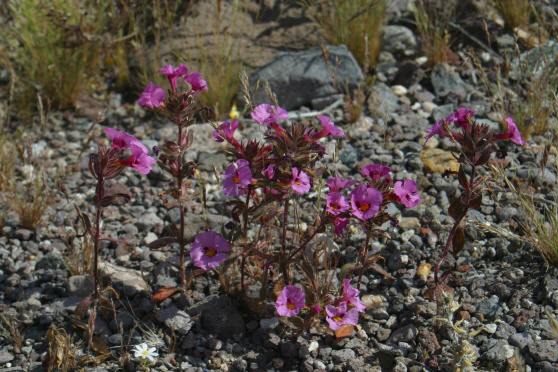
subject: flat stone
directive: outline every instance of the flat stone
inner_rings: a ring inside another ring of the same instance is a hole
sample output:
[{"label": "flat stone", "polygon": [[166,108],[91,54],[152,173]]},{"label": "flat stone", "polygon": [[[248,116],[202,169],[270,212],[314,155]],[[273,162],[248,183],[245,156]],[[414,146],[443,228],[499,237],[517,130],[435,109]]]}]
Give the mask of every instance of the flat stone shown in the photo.
[{"label": "flat stone", "polygon": [[180,334],[183,335],[187,334],[192,327],[193,326],[193,322],[188,314],[174,306],[158,311],[156,314],[157,319],[162,322],[168,327]]},{"label": "flat stone", "polygon": [[345,363],[355,358],[356,356],[354,351],[350,349],[343,349],[339,350],[332,350],[331,355],[334,360],[338,363]]},{"label": "flat stone", "polygon": [[77,297],[81,296],[85,297],[91,294],[94,290],[94,278],[90,275],[75,275],[70,277],[65,284],[67,292],[71,296],[77,296]]},{"label": "flat stone", "polygon": [[131,298],[140,293],[147,295],[152,291],[141,275],[140,271],[125,268],[110,264],[111,263],[102,263],[100,266],[104,273],[109,279],[113,288],[123,294],[127,297]]},{"label": "flat stone", "polygon": [[5,364],[13,360],[14,358],[14,357],[11,353],[2,351],[4,352],[0,352],[0,364]]},{"label": "flat stone", "polygon": [[543,361],[556,362],[558,361],[558,341],[552,340],[537,340],[532,344],[528,346],[529,352],[534,359],[539,362]]},{"label": "flat stone", "polygon": [[420,152],[419,155],[423,163],[423,170],[427,173],[443,173],[447,170],[449,170],[457,172],[459,169],[459,164],[452,155],[451,152],[440,149],[434,148],[426,148]]},{"label": "flat stone", "polygon": [[397,344],[400,342],[409,342],[415,339],[418,333],[417,328],[412,324],[408,324],[410,325],[405,326],[394,331],[388,339],[388,343],[392,343]]}]

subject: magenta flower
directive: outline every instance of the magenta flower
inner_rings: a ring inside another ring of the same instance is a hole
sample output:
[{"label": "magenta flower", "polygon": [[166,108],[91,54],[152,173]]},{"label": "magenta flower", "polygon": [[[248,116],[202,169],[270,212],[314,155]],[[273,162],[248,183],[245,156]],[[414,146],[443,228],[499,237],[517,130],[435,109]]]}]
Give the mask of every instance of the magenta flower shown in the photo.
[{"label": "magenta flower", "polygon": [[[122,164],[130,167],[135,169],[144,175],[148,174],[151,170],[152,165],[156,164],[156,160],[148,155],[146,151],[135,143],[133,143],[130,148],[132,155],[128,159],[121,161]],[[142,145],[144,148],[146,147]]]},{"label": "magenta flower", "polygon": [[104,130],[105,134],[109,136],[109,137],[113,143],[113,148],[122,149],[130,149],[130,146],[133,145],[140,147],[145,154],[148,150],[138,139],[131,135],[123,131],[119,131],[112,128],[105,128]]},{"label": "magenta flower", "polygon": [[496,139],[509,139],[513,142],[521,146],[529,144],[522,140],[521,134],[517,127],[512,118],[509,117],[505,119],[505,120],[508,126],[508,133],[502,134],[498,134],[493,137]]},{"label": "magenta flower", "polygon": [[276,164],[270,164],[268,167],[263,170],[262,169],[262,174],[266,176],[270,179],[272,179],[275,175],[274,169],[275,165]]},{"label": "magenta flower", "polygon": [[358,325],[359,313],[355,307],[347,312],[347,303],[345,302],[340,303],[338,309],[333,306],[329,305],[325,308],[328,315],[326,319],[329,325],[332,330],[336,330],[343,325],[347,324],[352,325]]},{"label": "magenta flower", "polygon": [[329,178],[327,182],[330,191],[334,192],[338,192],[345,188],[353,186],[356,182],[357,181],[347,179],[345,178],[339,178],[336,174],[335,177]]},{"label": "magenta flower", "polygon": [[173,92],[176,90],[177,86],[177,79],[187,74],[188,73],[188,69],[184,64],[180,64],[179,67],[175,68],[174,69],[172,65],[168,64],[163,68],[160,69],[156,72],[163,72],[167,77],[171,86],[171,88]]},{"label": "magenta flower", "polygon": [[291,184],[293,189],[296,194],[302,195],[310,190],[310,183],[308,175],[304,171],[300,171],[294,166],[292,170],[293,175],[293,179],[291,180]]},{"label": "magenta flower", "polygon": [[281,120],[286,120],[289,116],[287,111],[283,108],[263,103],[254,108],[254,110],[251,115],[253,119],[262,125],[267,124]]},{"label": "magenta flower", "polygon": [[418,193],[418,187],[415,181],[408,179],[403,182],[401,181],[397,181],[394,186],[394,192],[399,198],[401,203],[403,203],[406,207],[411,208],[415,206],[420,203],[420,197]]},{"label": "magenta flower", "polygon": [[305,298],[306,294],[302,290],[301,288],[292,285],[288,285],[283,288],[281,293],[278,297],[276,303],[276,308],[279,316],[285,316],[290,317],[295,315],[299,313],[302,308],[306,306],[305,303]]},{"label": "magenta flower", "polygon": [[446,137],[448,137],[443,128],[443,125],[441,120],[437,120],[439,121],[436,121],[433,127],[429,129],[425,130],[429,133],[428,135],[424,137],[425,141],[424,145],[425,145],[427,141],[435,135],[437,134]]},{"label": "magenta flower", "polygon": [[333,222],[334,222],[335,227],[334,229],[334,233],[339,236],[340,235],[342,235],[345,229],[349,223],[350,222],[348,218],[334,218]]},{"label": "magenta flower", "polygon": [[350,279],[343,279],[343,285],[344,297],[338,302],[347,302],[351,303],[358,312],[363,312],[366,310],[366,306],[363,301],[359,297],[360,291],[350,285]]},{"label": "magenta flower", "polygon": [[230,246],[227,240],[219,235],[212,231],[201,233],[196,236],[194,243],[192,243],[190,250],[190,256],[196,266],[206,270],[206,271],[218,266],[227,258],[227,254],[223,253],[230,250]]},{"label": "magenta flower", "polygon": [[337,215],[346,211],[350,208],[348,201],[338,192],[330,192],[327,196],[326,206],[327,206],[326,210],[332,214]]},{"label": "magenta flower", "polygon": [[384,178],[389,177],[389,172],[390,174],[391,168],[388,166],[383,166],[379,164],[372,164],[367,166],[366,166],[361,169],[361,173],[363,176],[367,176],[373,179]]},{"label": "magenta flower", "polygon": [[321,115],[318,115],[317,118],[321,121],[323,128],[320,132],[316,133],[312,138],[314,140],[322,138],[327,136],[340,137],[345,136],[345,133],[335,126],[329,117]]},{"label": "magenta flower", "polygon": [[239,123],[237,119],[234,119],[231,123],[227,122],[224,123],[219,126],[220,130],[222,131],[225,136],[225,138],[223,138],[220,132],[216,130],[215,130],[211,133],[217,142],[222,142],[227,139],[227,142],[231,142],[235,131],[238,127]]},{"label": "magenta flower", "polygon": [[140,99],[137,101],[138,105],[150,107],[152,109],[161,106],[165,98],[165,92],[161,87],[155,86],[153,82],[150,82],[146,88],[141,94]]},{"label": "magenta flower", "polygon": [[356,217],[362,220],[366,220],[374,216],[379,209],[381,203],[383,199],[382,195],[377,189],[373,188],[369,188],[365,185],[361,185],[351,191],[351,203],[353,210],[354,210],[352,214]]},{"label": "magenta flower", "polygon": [[225,195],[232,196],[240,195],[243,191],[239,187],[246,188],[252,181],[252,174],[249,167],[249,162],[243,159],[239,159],[236,163],[231,164],[227,169],[222,177],[223,179],[223,191]]},{"label": "magenta flower", "polygon": [[193,72],[188,74],[183,78],[183,80],[191,85],[192,89],[196,94],[202,90],[204,90],[209,91],[206,80],[202,79],[201,77],[201,73],[197,72]]},{"label": "magenta flower", "polygon": [[473,110],[469,110],[465,108],[460,108],[455,112],[447,116],[446,121],[447,125],[451,122],[452,122],[456,125],[464,129],[468,128],[468,122],[470,117],[471,119],[474,115],[474,111]]}]

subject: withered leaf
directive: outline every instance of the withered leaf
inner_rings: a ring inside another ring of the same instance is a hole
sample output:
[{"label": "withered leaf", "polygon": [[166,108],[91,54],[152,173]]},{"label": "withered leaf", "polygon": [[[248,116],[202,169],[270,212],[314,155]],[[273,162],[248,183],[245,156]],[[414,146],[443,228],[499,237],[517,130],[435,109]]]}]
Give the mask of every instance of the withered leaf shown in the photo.
[{"label": "withered leaf", "polygon": [[87,315],[88,312],[91,306],[92,302],[91,298],[87,298],[83,300],[76,306],[75,313],[75,314],[78,318],[82,318]]},{"label": "withered leaf", "polygon": [[100,354],[106,354],[110,353],[110,351],[106,343],[101,338],[97,336],[93,336],[91,344],[92,349],[96,352]]},{"label": "withered leaf", "polygon": [[349,336],[354,330],[355,327],[352,325],[347,324],[340,326],[336,331],[335,329],[335,334],[336,338],[341,338]]},{"label": "withered leaf", "polygon": [[180,289],[178,287],[174,287],[168,286],[170,287],[165,287],[158,289],[154,295],[153,294],[152,302],[160,302],[171,296]]},{"label": "withered leaf", "polygon": [[149,249],[158,249],[166,246],[172,244],[178,243],[178,240],[174,237],[164,237],[156,240],[148,244]]}]

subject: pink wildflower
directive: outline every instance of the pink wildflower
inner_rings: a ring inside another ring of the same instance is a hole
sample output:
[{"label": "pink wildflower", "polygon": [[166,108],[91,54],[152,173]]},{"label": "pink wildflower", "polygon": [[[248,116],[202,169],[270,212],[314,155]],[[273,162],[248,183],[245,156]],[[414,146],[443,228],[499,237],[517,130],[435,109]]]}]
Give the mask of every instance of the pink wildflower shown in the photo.
[{"label": "pink wildflower", "polygon": [[235,163],[231,164],[227,169],[222,177],[223,179],[223,191],[225,195],[231,196],[236,195],[240,195],[243,191],[239,187],[246,188],[252,181],[252,174],[249,167],[249,163],[247,160],[241,159]]},{"label": "pink wildflower", "polygon": [[391,168],[388,166],[383,166],[379,164],[373,164],[366,166],[361,169],[361,173],[363,176],[367,176],[371,178],[372,179],[376,179],[389,177],[389,172],[390,174]]},{"label": "pink wildflower", "polygon": [[230,250],[230,246],[227,240],[219,235],[212,231],[201,233],[196,236],[195,240],[190,249],[190,256],[196,266],[206,270],[206,271],[218,266],[227,258],[227,254],[223,253]]},{"label": "pink wildflower", "polygon": [[184,64],[180,64],[179,67],[173,68],[173,66],[169,64],[162,68],[157,71],[158,72],[163,72],[167,77],[171,86],[172,92],[176,91],[177,85],[177,79],[187,74],[188,73],[188,69]]},{"label": "pink wildflower", "polygon": [[263,103],[254,108],[254,110],[251,115],[253,119],[262,125],[270,123],[288,119],[288,112],[283,108]]},{"label": "pink wildflower", "polygon": [[275,165],[276,164],[270,164],[268,167],[263,170],[262,169],[262,174],[266,176],[270,179],[272,179],[275,175],[274,169]]},{"label": "pink wildflower", "polygon": [[401,181],[396,182],[394,186],[394,192],[399,198],[401,203],[403,203],[406,207],[411,208],[415,206],[420,203],[420,197],[418,193],[418,187],[415,181],[408,179],[403,182]]},{"label": "pink wildflower", "polygon": [[148,150],[138,139],[131,135],[123,131],[119,131],[112,128],[105,128],[104,130],[105,134],[109,136],[109,137],[113,143],[113,148],[122,149],[129,149],[132,144],[137,146],[141,148],[144,153],[148,153]]},{"label": "pink wildflower", "polygon": [[226,122],[220,125],[219,127],[221,131],[225,136],[223,139],[223,137],[219,131],[215,130],[211,133],[217,142],[222,142],[227,139],[227,142],[231,142],[233,138],[234,131],[238,128],[239,124],[239,123],[237,119],[235,119],[231,122]]},{"label": "pink wildflower", "polygon": [[333,306],[329,305],[325,308],[328,315],[326,319],[329,325],[332,330],[336,330],[343,325],[347,324],[352,325],[358,325],[359,313],[355,307],[347,312],[347,303],[345,302],[340,303],[338,309]]},{"label": "pink wildflower", "polygon": [[446,121],[446,123],[450,124],[452,122],[456,125],[464,129],[468,128],[469,117],[470,118],[474,117],[474,112],[473,110],[469,110],[465,108],[460,108],[455,112],[447,116]]},{"label": "pink wildflower", "polygon": [[141,94],[140,99],[136,102],[141,106],[146,106],[152,109],[161,106],[165,98],[165,94],[164,90],[160,87],[156,87],[153,82],[150,82],[146,88]]},{"label": "pink wildflower", "polygon": [[308,175],[304,171],[300,171],[294,166],[292,170],[293,178],[291,181],[292,189],[293,187],[294,192],[300,195],[304,194],[310,190],[310,183]]},{"label": "pink wildflower", "polygon": [[347,302],[351,303],[358,312],[363,312],[366,310],[366,306],[363,301],[359,297],[360,291],[350,285],[350,279],[343,279],[343,285],[344,297],[338,302]]},{"label": "pink wildflower", "polygon": [[508,133],[501,134],[497,134],[493,137],[496,139],[508,139],[517,144],[523,146],[523,145],[527,145],[529,144],[522,140],[521,134],[517,127],[518,126],[514,123],[512,118],[509,117],[505,119],[505,120],[508,126]]},{"label": "pink wildflower", "polygon": [[149,173],[152,165],[156,164],[156,160],[150,156],[139,146],[135,143],[133,143],[130,148],[132,155],[127,159],[122,161],[122,165],[123,164],[130,167],[135,169],[139,172],[145,175]]},{"label": "pink wildflower", "polygon": [[334,233],[339,236],[343,234],[343,232],[349,223],[350,222],[348,218],[334,218],[333,222],[334,222],[335,227],[334,229]]},{"label": "pink wildflower", "polygon": [[348,201],[338,192],[330,192],[327,196],[326,206],[327,205],[326,210],[332,214],[337,215],[346,211],[350,208]]},{"label": "pink wildflower", "polygon": [[294,286],[288,285],[283,288],[281,293],[278,297],[276,303],[276,307],[277,311],[280,316],[285,316],[290,317],[295,315],[299,313],[301,309],[305,306],[305,297],[307,295],[303,292],[301,288]]},{"label": "pink wildflower", "polygon": [[352,186],[357,183],[355,182],[357,181],[347,179],[345,178],[339,178],[337,174],[335,177],[332,177],[328,179],[327,183],[330,190],[330,191],[334,192],[338,192],[345,188]]},{"label": "pink wildflower", "polygon": [[329,117],[321,115],[318,115],[317,118],[321,121],[323,128],[320,132],[316,133],[312,138],[314,140],[322,138],[327,136],[340,137],[345,136],[345,133],[335,126]]},{"label": "pink wildflower", "polygon": [[350,193],[351,197],[351,204],[353,208],[353,215],[358,218],[362,220],[366,220],[374,216],[379,209],[379,207],[383,199],[382,195],[377,189],[373,188],[369,188],[365,185],[361,185],[356,188]]},{"label": "pink wildflower", "polygon": [[425,145],[427,141],[435,135],[437,134],[446,137],[448,137],[443,128],[443,125],[441,120],[437,120],[439,121],[436,121],[433,127],[429,129],[425,130],[429,133],[425,138],[425,142],[424,145]]},{"label": "pink wildflower", "polygon": [[197,93],[203,90],[209,91],[206,80],[202,79],[201,77],[201,73],[197,72],[193,72],[188,74],[183,78],[183,80],[191,85],[192,89],[193,92]]}]

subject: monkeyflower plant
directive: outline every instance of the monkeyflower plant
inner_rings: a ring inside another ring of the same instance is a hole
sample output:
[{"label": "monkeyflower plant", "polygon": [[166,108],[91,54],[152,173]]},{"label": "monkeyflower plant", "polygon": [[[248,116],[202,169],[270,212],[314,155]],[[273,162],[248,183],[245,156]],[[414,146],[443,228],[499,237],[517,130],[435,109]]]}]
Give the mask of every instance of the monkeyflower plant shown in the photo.
[{"label": "monkeyflower plant", "polygon": [[107,127],[103,132],[111,138],[112,144],[111,148],[98,147],[97,152],[89,155],[89,170],[97,182],[93,203],[96,209],[94,224],[91,223],[91,219],[76,206],[78,214],[86,229],[85,233],[92,236],[94,244],[94,265],[93,269],[94,281],[94,292],[92,298],[86,298],[77,305],[75,312],[78,317],[83,317],[92,309],[89,321],[89,345],[91,345],[93,334],[92,330],[95,321],[97,305],[101,305],[101,310],[106,309],[110,306],[109,300],[101,294],[105,291],[100,291],[98,264],[99,245],[100,241],[123,242],[115,239],[102,237],[101,224],[102,209],[113,204],[118,199],[122,198],[125,202],[129,202],[132,197],[128,194],[122,194],[106,195],[104,185],[106,181],[117,178],[127,167],[132,168],[145,175],[149,173],[152,167],[156,162],[148,153],[148,149],[136,138],[124,132]]},{"label": "monkeyflower plant", "polygon": [[[159,194],[167,210],[178,208],[180,215],[180,222],[170,226],[170,236],[161,238],[151,243],[149,248],[159,248],[172,244],[178,244],[180,252],[179,268],[180,272],[180,288],[170,287],[161,288],[155,295],[154,299],[162,300],[178,290],[185,288],[187,284],[184,261],[187,245],[191,243],[190,255],[195,265],[204,270],[209,270],[219,265],[227,256],[225,252],[229,250],[228,242],[222,237],[211,231],[199,234],[192,239],[185,237],[185,206],[192,198],[188,191],[192,187],[191,182],[197,167],[197,163],[185,161],[185,156],[193,141],[193,134],[187,130],[195,121],[195,115],[208,107],[197,107],[198,96],[202,90],[208,91],[207,83],[198,72],[190,72],[187,66],[180,64],[177,68],[169,64],[157,71],[166,75],[170,87],[165,94],[164,88],[158,87],[150,82],[138,101],[139,105],[147,107],[157,113],[165,116],[176,126],[177,136],[175,140],[165,140],[163,145],[154,148],[154,152],[158,156],[157,163],[164,173],[174,180],[174,185]],[[234,189],[236,184],[232,180],[229,188]],[[246,184],[243,177],[241,185]],[[180,81],[187,84],[179,85]]]},{"label": "monkeyflower plant", "polygon": [[[371,268],[389,277],[377,263],[379,252],[369,255],[370,239],[383,235],[382,225],[387,221],[397,226],[397,220],[386,212],[389,202],[398,202],[407,207],[415,207],[420,201],[416,183],[411,180],[393,183],[388,166],[374,164],[361,169],[367,181],[357,186],[356,181],[335,176],[327,180],[329,191],[324,208],[316,214],[314,226],[305,233],[296,231],[296,219],[291,214],[298,215],[297,206],[312,189],[324,172],[316,163],[325,156],[325,149],[318,141],[326,137],[340,138],[345,135],[328,116],[317,116],[320,125],[316,129],[307,123],[295,122],[282,124],[288,117],[288,112],[276,104],[262,104],[253,108],[251,116],[265,131],[264,142],[249,139],[241,143],[233,137],[238,125],[237,120],[216,126],[212,136],[218,142],[228,142],[229,151],[235,158],[222,176],[223,194],[237,199],[229,201],[232,221],[227,224],[227,240],[231,241],[234,249],[227,263],[240,259],[241,287],[245,292],[245,279],[248,263],[264,262],[260,279],[262,283],[261,299],[265,299],[268,280],[275,280],[276,310],[284,323],[302,331],[313,325],[319,326],[323,319],[337,335],[343,335],[357,324],[360,312],[365,311],[366,307],[359,297],[360,291],[351,285],[347,277],[353,273],[358,274],[358,286],[365,270]],[[343,236],[351,222],[360,225],[366,234],[366,241],[359,253],[359,262],[346,265],[342,268],[340,277],[343,281],[343,295],[332,296],[332,281],[318,265],[318,247],[308,256],[308,250],[317,234],[331,230],[337,236]],[[247,231],[255,225],[267,226],[277,233],[270,236],[263,233],[264,229],[257,227],[251,240]],[[301,270],[306,280],[293,280],[292,270]],[[277,220],[282,222],[278,228],[271,225]]]},{"label": "monkeyflower plant", "polygon": [[[507,133],[496,133],[485,124],[477,123],[473,118],[475,111],[461,108],[444,119],[437,121],[431,129],[427,130],[429,134],[425,137],[425,143],[435,135],[447,137],[459,148],[458,153],[454,156],[459,164],[459,171],[446,170],[443,176],[456,175],[462,190],[461,195],[454,200],[448,208],[448,213],[455,221],[444,247],[443,254],[434,271],[435,286],[427,290],[427,295],[432,299],[436,298],[440,305],[443,295],[453,295],[453,290],[447,285],[451,272],[450,268],[439,276],[439,270],[446,259],[451,246],[454,257],[464,248],[465,240],[465,229],[467,221],[466,215],[470,209],[478,210],[481,206],[482,198],[485,189],[484,185],[488,178],[489,172],[481,172],[480,170],[487,167],[493,153],[503,158],[507,153],[497,147],[496,140],[508,140],[520,146],[529,145],[522,139],[521,134],[512,118],[505,118],[508,129]],[[455,132],[450,127],[451,123],[458,128]]]}]

